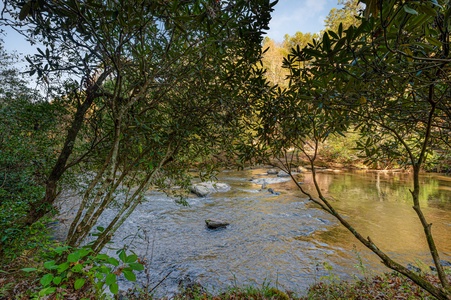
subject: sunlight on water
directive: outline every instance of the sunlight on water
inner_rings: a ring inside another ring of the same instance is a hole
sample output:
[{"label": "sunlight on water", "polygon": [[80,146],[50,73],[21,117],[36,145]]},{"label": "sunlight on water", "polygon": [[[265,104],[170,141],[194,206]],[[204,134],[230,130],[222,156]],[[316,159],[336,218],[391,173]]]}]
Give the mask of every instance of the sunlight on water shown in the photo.
[{"label": "sunlight on water", "polygon": [[[147,201],[139,207],[115,237],[115,245],[127,245],[141,257],[146,257],[149,262],[150,279],[140,276],[139,283],[153,286],[166,277],[157,290],[157,294],[165,294],[177,291],[180,280],[189,279],[200,283],[212,291],[220,291],[235,284],[242,285],[250,284],[258,286],[268,282],[280,288],[299,292],[328,275],[323,265],[327,263],[333,267],[332,272],[341,278],[350,279],[362,273],[354,267],[359,263],[358,255],[366,265],[369,272],[386,271],[377,258],[357,243],[356,239],[328,215],[306,200],[292,181],[267,185],[281,195],[273,195],[250,179],[272,178],[277,175],[266,175],[266,168],[239,172],[225,171],[218,176],[220,181],[230,184],[232,189],[225,193],[218,193],[206,198],[193,197],[187,200],[190,206],[181,206],[161,193],[148,194]],[[365,236],[370,236],[380,248],[402,261],[417,264],[421,260],[426,268],[431,264],[422,230],[413,210],[409,192],[410,174],[358,173],[319,173],[318,178],[322,191],[339,211]],[[422,177],[421,202],[428,220],[433,224],[433,230],[439,249],[445,255],[441,258],[451,261],[451,179],[444,176],[427,175]],[[203,221],[208,218],[223,219],[231,224],[226,229],[208,230]],[[311,173],[300,174],[298,178],[309,191],[313,189]]]}]

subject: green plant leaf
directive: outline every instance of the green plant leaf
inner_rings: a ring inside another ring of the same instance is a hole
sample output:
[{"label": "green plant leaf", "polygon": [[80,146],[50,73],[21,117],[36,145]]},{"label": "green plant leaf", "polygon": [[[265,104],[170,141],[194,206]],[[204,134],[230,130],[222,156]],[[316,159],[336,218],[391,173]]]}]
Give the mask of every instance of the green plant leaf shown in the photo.
[{"label": "green plant leaf", "polygon": [[63,263],[59,265],[58,266],[57,271],[59,274],[63,272],[69,268],[70,266],[71,265],[67,262],[66,262],[64,263]]},{"label": "green plant leaf", "polygon": [[129,267],[134,270],[138,271],[142,271],[144,270],[144,266],[142,264],[138,263],[129,263]]},{"label": "green plant leaf", "polygon": [[127,257],[127,256],[124,250],[123,249],[119,251],[119,257],[122,262],[125,262]]},{"label": "green plant leaf", "polygon": [[47,287],[52,281],[54,277],[52,274],[45,274],[40,280],[40,284],[45,287]]},{"label": "green plant leaf", "polygon": [[114,283],[110,285],[109,288],[111,293],[116,294],[118,293],[118,284],[116,283]]},{"label": "green plant leaf", "polygon": [[137,261],[138,257],[138,256],[134,254],[130,254],[132,255],[127,256],[124,262],[127,263],[133,263]]},{"label": "green plant leaf", "polygon": [[116,267],[119,266],[119,261],[116,259],[112,257],[109,257],[107,261],[108,261],[108,263]]},{"label": "green plant leaf", "polygon": [[55,292],[56,290],[56,288],[54,287],[48,287],[46,288],[45,288],[39,291],[39,296],[41,296],[41,297],[49,295]]},{"label": "green plant leaf", "polygon": [[136,281],[136,275],[132,272],[134,271],[123,270],[124,277],[129,281],[133,281],[132,282]]},{"label": "green plant leaf", "polygon": [[109,258],[109,256],[105,254],[100,254],[96,256],[95,259],[98,260],[103,260],[107,261]]},{"label": "green plant leaf", "polygon": [[65,246],[63,247],[58,247],[54,249],[54,253],[55,252],[60,255],[65,251],[66,251],[71,248],[69,246]]},{"label": "green plant leaf", "polygon": [[76,262],[78,261],[80,257],[80,253],[78,251],[76,252],[70,253],[67,258],[67,262],[74,263],[72,262]]},{"label": "green plant leaf", "polygon": [[62,279],[62,277],[58,276],[53,278],[53,282],[55,285],[59,285],[61,283]]},{"label": "green plant leaf", "polygon": [[33,268],[29,267],[30,268],[22,268],[21,270],[25,272],[33,272],[37,270],[37,268]]},{"label": "green plant leaf", "polygon": [[58,265],[55,265],[55,261],[53,260],[51,261],[46,261],[44,264],[44,268],[51,270],[59,268],[58,267]]},{"label": "green plant leaf", "polygon": [[105,281],[105,283],[109,286],[114,283],[116,283],[116,275],[112,273],[110,273],[106,276]]},{"label": "green plant leaf", "polygon": [[83,268],[83,264],[77,264],[71,268],[72,271],[77,273],[81,272]]},{"label": "green plant leaf", "polygon": [[406,5],[405,4],[403,8],[405,12],[411,14],[418,15],[418,12],[414,9],[410,7],[409,7]]},{"label": "green plant leaf", "polygon": [[82,288],[85,283],[86,279],[84,278],[79,278],[75,281],[74,285],[74,289],[77,290],[81,288]]}]

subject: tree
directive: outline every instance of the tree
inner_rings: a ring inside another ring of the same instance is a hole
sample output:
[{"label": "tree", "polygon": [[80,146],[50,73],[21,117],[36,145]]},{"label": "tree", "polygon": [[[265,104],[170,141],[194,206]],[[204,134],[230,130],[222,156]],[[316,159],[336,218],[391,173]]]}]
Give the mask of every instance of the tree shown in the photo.
[{"label": "tree", "polygon": [[35,228],[22,228],[18,221],[26,216],[31,206],[42,199],[43,187],[46,172],[54,161],[52,159],[52,153],[58,145],[59,140],[57,133],[59,125],[56,118],[64,113],[61,107],[46,102],[36,93],[29,88],[18,70],[12,67],[17,61],[15,56],[5,51],[3,45],[3,41],[0,41],[0,77],[2,84],[0,91],[0,172],[1,176],[0,185],[0,251],[2,259],[10,259],[20,254],[21,250],[32,248],[42,241],[33,237],[31,233],[43,225],[37,224]]},{"label": "tree", "polygon": [[313,39],[315,39],[319,38],[319,34],[315,33],[314,34],[310,33],[308,33],[296,32],[293,36],[289,36],[287,33],[284,37],[283,46],[286,51],[285,54],[286,57],[291,50],[291,49],[296,48],[298,45],[301,49],[304,48],[309,43],[311,43]]},{"label": "tree", "polygon": [[262,32],[267,26],[274,3],[267,1],[166,1],[90,1],[80,3],[70,1],[35,2],[7,1],[5,6],[18,23],[6,20],[8,24],[17,26],[27,24],[35,35],[42,37],[47,48],[28,60],[32,67],[31,74],[36,74],[51,84],[55,75],[61,78],[66,71],[72,79],[61,96],[55,97],[56,101],[73,105],[65,141],[57,160],[47,178],[45,198],[28,214],[27,223],[32,223],[47,212],[59,191],[59,180],[69,169],[80,168],[83,172],[94,171],[82,196],[81,205],[69,231],[68,243],[76,246],[86,239],[105,209],[116,203],[119,208],[117,214],[92,245],[96,253],[111,239],[114,232],[144,198],[144,193],[150,188],[165,187],[168,178],[185,181],[184,172],[194,160],[211,153],[226,149],[234,129],[241,110],[248,109],[245,103],[246,95],[253,90],[247,87],[262,74],[251,68],[259,58]]},{"label": "tree", "polygon": [[325,20],[325,24],[326,30],[331,30],[335,32],[337,31],[340,24],[342,24],[343,28],[346,29],[350,27],[351,25],[356,26],[360,25],[360,21],[358,17],[363,10],[363,6],[360,1],[356,0],[339,0],[338,4],[344,6],[341,8],[332,8]]},{"label": "tree", "polygon": [[[292,175],[299,188],[307,197],[336,218],[363,244],[377,255],[386,266],[404,275],[439,299],[451,299],[451,286],[440,262],[440,252],[435,245],[431,225],[422,211],[419,198],[421,186],[419,174],[428,154],[436,147],[449,148],[450,117],[449,78],[449,66],[451,62],[449,50],[449,28],[450,8],[448,2],[426,1],[365,1],[366,7],[362,24],[345,29],[342,23],[335,31],[330,30],[324,33],[321,40],[315,41],[303,49],[293,49],[284,63],[290,71],[290,86],[285,90],[274,91],[265,104],[257,101],[260,122],[256,127],[257,137],[252,146],[264,156],[273,155],[283,169],[291,173],[296,153],[300,153],[310,161],[318,198],[306,192]],[[376,159],[382,156],[396,158],[402,164],[411,166],[413,183],[411,194],[413,207],[424,230],[424,235],[440,281],[440,286],[434,286],[420,273],[413,271],[393,260],[369,238],[364,237],[339,213],[322,193],[315,178],[314,166],[319,145],[332,134],[341,134],[350,126],[357,126],[362,136],[359,146],[367,160]],[[293,146],[295,153],[289,151]]]},{"label": "tree", "polygon": [[267,37],[263,41],[263,45],[262,47],[263,51],[262,64],[266,71],[266,78],[274,84],[280,85],[284,85],[285,80],[287,73],[282,67],[283,56],[284,58],[287,54],[287,50],[279,45],[273,40]]}]

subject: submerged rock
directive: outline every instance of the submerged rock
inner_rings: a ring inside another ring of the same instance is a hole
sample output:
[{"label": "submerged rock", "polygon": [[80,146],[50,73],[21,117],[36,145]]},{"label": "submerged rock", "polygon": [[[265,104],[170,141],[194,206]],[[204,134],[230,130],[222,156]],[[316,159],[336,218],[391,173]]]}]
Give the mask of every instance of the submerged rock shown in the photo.
[{"label": "submerged rock", "polygon": [[288,173],[284,171],[279,171],[281,172],[278,172],[277,176],[280,177],[290,177],[290,173],[289,175]]},{"label": "submerged rock", "polygon": [[280,195],[280,193],[275,191],[271,188],[269,188],[268,191],[269,192],[272,194],[276,195]]},{"label": "submerged rock", "polygon": [[272,184],[276,184],[286,182],[291,180],[291,178],[289,177],[276,177],[272,178],[265,178],[251,179],[250,181],[255,184],[261,185],[265,184],[265,189],[266,187],[266,185]]},{"label": "submerged rock", "polygon": [[280,172],[276,169],[269,169],[267,172],[268,175],[275,175],[279,173]]},{"label": "submerged rock", "polygon": [[207,219],[206,221],[205,219],[206,226],[210,229],[215,229],[228,226],[230,223],[221,220],[215,219]]}]

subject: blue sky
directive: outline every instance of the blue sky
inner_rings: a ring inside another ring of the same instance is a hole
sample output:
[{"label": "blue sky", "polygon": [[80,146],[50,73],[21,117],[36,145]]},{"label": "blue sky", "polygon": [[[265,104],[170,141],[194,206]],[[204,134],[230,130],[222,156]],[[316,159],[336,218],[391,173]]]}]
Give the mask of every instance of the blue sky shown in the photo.
[{"label": "blue sky", "polygon": [[325,18],[333,7],[338,7],[338,0],[279,0],[279,2],[275,5],[270,24],[270,29],[266,35],[280,43],[282,41],[285,34],[293,35],[295,33],[299,31],[305,33],[309,32],[314,33],[321,31],[324,27],[324,20]]},{"label": "blue sky", "polygon": [[[279,0],[279,3],[275,5],[270,24],[270,30],[267,31],[267,36],[279,42],[283,41],[284,34],[292,35],[298,31],[305,33],[309,32],[313,33],[321,31],[324,27],[324,19],[333,7],[338,7],[338,0]],[[17,51],[18,53],[29,54],[36,52],[35,47],[31,46],[19,35],[8,28],[2,28],[6,30],[8,36],[2,37],[5,42],[5,47],[7,51]]]}]

